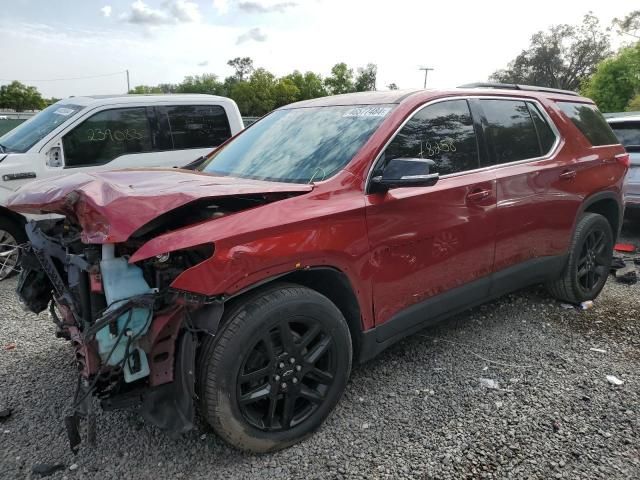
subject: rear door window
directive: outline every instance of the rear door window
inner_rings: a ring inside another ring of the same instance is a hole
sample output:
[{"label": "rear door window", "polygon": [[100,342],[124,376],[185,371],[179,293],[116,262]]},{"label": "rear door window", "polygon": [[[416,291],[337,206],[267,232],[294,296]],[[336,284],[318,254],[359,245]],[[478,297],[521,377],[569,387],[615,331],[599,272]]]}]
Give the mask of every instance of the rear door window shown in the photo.
[{"label": "rear door window", "polygon": [[118,157],[129,154],[135,154],[153,151],[151,130],[146,107],[135,107],[107,110],[98,112],[86,120],[63,137],[64,158],[66,167],[75,167],[105,164]]},{"label": "rear door window", "polygon": [[172,149],[177,150],[196,148],[216,147],[232,136],[227,116],[223,107],[218,105],[179,105],[175,106],[164,107],[172,144]]},{"label": "rear door window", "polygon": [[589,104],[570,102],[557,102],[558,106],[562,111],[584,135],[593,146],[611,145],[620,143],[612,130],[604,118],[595,105]]},{"label": "rear door window", "polygon": [[398,133],[385,150],[384,161],[376,170],[380,170],[383,164],[394,158],[421,158],[433,160],[436,164],[434,173],[445,175],[479,168],[478,146],[471,113],[466,100],[450,100],[436,103],[428,106],[417,112]]},{"label": "rear door window", "polygon": [[525,101],[513,100],[490,100],[480,100],[481,107],[487,122],[485,133],[489,146],[493,153],[494,163],[501,164],[535,158],[542,156],[540,143],[534,120]]}]

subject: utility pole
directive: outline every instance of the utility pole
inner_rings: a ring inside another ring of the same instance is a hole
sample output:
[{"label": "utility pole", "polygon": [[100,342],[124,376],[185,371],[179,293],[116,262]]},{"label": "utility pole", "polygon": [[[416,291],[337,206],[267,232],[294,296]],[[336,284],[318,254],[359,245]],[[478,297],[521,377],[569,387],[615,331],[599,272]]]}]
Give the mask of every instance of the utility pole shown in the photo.
[{"label": "utility pole", "polygon": [[[131,92],[130,91],[130,84],[129,71],[127,68],[126,72],[127,84],[127,93]],[[425,81],[426,83],[426,78]]]},{"label": "utility pole", "polygon": [[424,70],[425,74],[424,81],[424,87],[426,90],[428,70],[429,71],[435,70],[433,69],[435,68],[427,67],[420,67],[419,70]]}]

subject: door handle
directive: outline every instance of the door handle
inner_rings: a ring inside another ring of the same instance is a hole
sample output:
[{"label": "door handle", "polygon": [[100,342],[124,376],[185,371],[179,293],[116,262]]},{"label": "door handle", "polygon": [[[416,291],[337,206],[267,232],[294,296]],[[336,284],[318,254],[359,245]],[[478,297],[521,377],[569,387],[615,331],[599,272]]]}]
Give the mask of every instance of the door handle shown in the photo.
[{"label": "door handle", "polygon": [[467,201],[477,202],[483,200],[487,198],[491,195],[491,190],[479,189],[473,191],[467,195],[466,200],[467,198]]},{"label": "door handle", "polygon": [[576,171],[574,170],[565,170],[559,176],[561,180],[571,180],[575,178],[576,176]]}]

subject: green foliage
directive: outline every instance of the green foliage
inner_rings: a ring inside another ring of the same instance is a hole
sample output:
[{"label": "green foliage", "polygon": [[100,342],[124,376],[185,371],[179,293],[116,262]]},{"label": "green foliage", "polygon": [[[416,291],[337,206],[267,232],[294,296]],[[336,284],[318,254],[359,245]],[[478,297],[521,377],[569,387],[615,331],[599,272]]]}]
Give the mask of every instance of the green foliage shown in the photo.
[{"label": "green foliage", "polygon": [[634,98],[633,97],[627,106],[626,110],[629,111],[640,111],[640,94],[637,94]]},{"label": "green foliage", "polygon": [[223,84],[219,81],[217,75],[213,74],[202,74],[204,75],[187,76],[181,84],[177,85],[175,92],[178,93],[200,93],[214,95],[220,95],[224,94]]},{"label": "green foliage", "polygon": [[583,81],[594,72],[598,64],[610,54],[610,40],[607,32],[602,30],[599,21],[595,16],[588,14],[583,19],[582,24],[576,26],[564,24],[551,27],[548,31],[540,31],[532,36],[530,46],[524,50],[504,69],[496,71],[491,75],[490,80],[502,83],[517,83],[572,90],[577,90]]},{"label": "green foliage", "polygon": [[275,108],[297,101],[300,97],[300,91],[290,78],[281,78],[276,83],[273,89]]},{"label": "green foliage", "polygon": [[377,65],[370,63],[365,67],[358,69],[358,73],[355,80],[354,87],[355,85],[355,90],[359,92],[364,91],[375,91],[376,89]]},{"label": "green foliage", "polygon": [[139,86],[136,86],[127,93],[132,94],[147,94],[162,93],[161,87],[157,86],[137,85]]},{"label": "green foliage", "polygon": [[0,108],[12,109],[18,112],[25,110],[38,110],[45,107],[46,103],[39,92],[35,87],[25,85],[18,81],[14,81],[9,84],[0,86]]},{"label": "green foliage", "polygon": [[604,60],[599,64],[595,73],[583,83],[581,90],[582,94],[594,100],[602,111],[607,112],[621,111],[628,107],[629,103],[640,91],[640,41],[632,46],[621,49],[616,55]]},{"label": "green foliage", "polygon": [[308,71],[304,73],[296,70],[289,74],[279,78],[263,68],[254,68],[252,59],[248,57],[238,57],[227,62],[234,70],[234,74],[221,81],[215,74],[188,76],[179,84],[160,84],[156,86],[138,85],[129,93],[199,93],[225,96],[234,100],[244,116],[262,116],[275,108],[295,102],[325,96],[331,93],[343,93],[368,90],[375,90],[377,67],[374,63],[359,69],[355,81],[353,71],[344,63],[337,64],[332,68],[331,75],[325,79],[321,75]]},{"label": "green foliage", "polygon": [[355,91],[355,86],[353,80],[353,69],[348,68],[345,62],[334,65],[331,71],[331,75],[325,79],[325,85],[330,93],[334,95],[348,93]]},{"label": "green foliage", "polygon": [[328,93],[324,85],[324,82],[321,76],[309,71],[303,74],[297,70],[283,78],[291,81],[296,87],[299,93],[296,101],[316,98],[328,95]]}]

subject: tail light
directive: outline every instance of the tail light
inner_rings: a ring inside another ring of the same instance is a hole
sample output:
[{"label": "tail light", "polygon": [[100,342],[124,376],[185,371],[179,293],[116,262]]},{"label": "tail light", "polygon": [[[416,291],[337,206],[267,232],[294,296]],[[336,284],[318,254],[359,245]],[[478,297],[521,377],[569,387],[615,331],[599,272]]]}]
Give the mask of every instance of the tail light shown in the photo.
[{"label": "tail light", "polygon": [[616,161],[622,165],[626,168],[630,168],[631,163],[630,156],[627,152],[623,154],[619,154],[615,156]]}]

